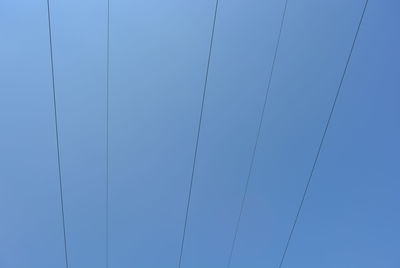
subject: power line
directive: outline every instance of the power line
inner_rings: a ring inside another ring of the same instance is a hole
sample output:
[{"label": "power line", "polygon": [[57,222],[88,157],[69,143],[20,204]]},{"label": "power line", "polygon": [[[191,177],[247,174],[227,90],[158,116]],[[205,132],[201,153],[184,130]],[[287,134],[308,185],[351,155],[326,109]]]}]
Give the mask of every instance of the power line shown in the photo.
[{"label": "power line", "polygon": [[184,225],[181,244],[179,260],[178,267],[179,268],[181,267],[183,251],[187,226],[188,216],[190,205],[192,190],[194,175],[197,156],[198,147],[201,127],[206,91],[207,87],[209,70],[211,58],[214,36],[215,27],[217,15],[218,7],[219,0],[216,0],[215,8],[214,13],[213,23],[210,41],[209,51],[204,84],[200,114],[198,124],[197,134],[195,148],[193,161],[192,168],[191,177],[188,196],[186,209]]},{"label": "power line", "polygon": [[301,201],[299,206],[285,247],[281,260],[279,267],[280,268],[282,267],[290,242],[301,212],[303,205],[305,199],[307,194],[316,165],[325,139],[327,131],[329,127],[331,120],[342,86],[348,67],[355,45],[359,32],[369,0],[366,0],[363,9],[359,22],[347,59],[340,81],[328,118],[325,127],[312,167],[306,186],[303,193]]},{"label": "power line", "polygon": [[236,244],[237,236],[239,229],[241,219],[247,195],[249,183],[252,174],[254,163],[256,153],[260,135],[267,103],[273,74],[274,70],[281,37],[283,27],[286,13],[288,0],[286,0],[285,3],[280,25],[277,41],[275,48],[273,60],[271,69],[269,75],[266,93],[265,94],[263,106],[257,131],[256,139],[253,148],[252,154],[244,191],[241,202],[239,214],[236,222],[233,240],[231,245],[230,252],[228,260],[228,264],[227,267],[229,268],[231,265],[234,249]]},{"label": "power line", "polygon": [[55,86],[54,67],[53,52],[52,37],[51,22],[50,5],[49,0],[47,0],[47,4],[48,26],[49,37],[50,55],[51,65],[52,87],[53,95],[54,115],[55,129],[57,149],[58,176],[59,178],[60,202],[61,202],[62,224],[63,230],[64,248],[65,260],[66,268],[68,268],[67,241],[66,236],[65,219],[64,206],[63,193],[62,174],[61,170],[60,151],[59,141],[58,120],[57,112],[56,93]]},{"label": "power line", "polygon": [[107,49],[106,56],[106,112],[106,214],[106,252],[105,260],[106,262],[106,268],[110,267],[109,266],[109,39],[110,17],[110,2],[111,1],[107,0],[107,30],[106,51]]}]

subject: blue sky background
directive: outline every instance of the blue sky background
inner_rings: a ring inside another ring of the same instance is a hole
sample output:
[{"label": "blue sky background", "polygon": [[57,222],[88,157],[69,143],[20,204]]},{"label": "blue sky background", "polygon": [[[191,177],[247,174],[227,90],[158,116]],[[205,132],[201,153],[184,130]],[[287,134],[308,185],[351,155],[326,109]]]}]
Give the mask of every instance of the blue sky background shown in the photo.
[{"label": "blue sky background", "polygon": [[[177,267],[199,115],[215,1],[110,0],[110,267],[172,268]],[[400,235],[400,171],[399,167],[400,133],[399,47],[400,3],[394,0],[370,0],[337,105],[303,209],[283,266],[315,268],[326,267],[400,267],[399,247]],[[232,268],[278,267],[331,107],[364,4],[364,0],[289,0],[253,173],[232,262]],[[0,0],[0,268],[39,268],[65,267],[58,179],[46,1]],[[220,0],[203,117],[182,268],[213,268],[226,267],[258,125],[284,4],[284,0]],[[51,2],[55,75],[58,107],[62,173],[63,177],[67,239],[70,268],[105,267],[106,23],[107,1],[55,0]]]}]

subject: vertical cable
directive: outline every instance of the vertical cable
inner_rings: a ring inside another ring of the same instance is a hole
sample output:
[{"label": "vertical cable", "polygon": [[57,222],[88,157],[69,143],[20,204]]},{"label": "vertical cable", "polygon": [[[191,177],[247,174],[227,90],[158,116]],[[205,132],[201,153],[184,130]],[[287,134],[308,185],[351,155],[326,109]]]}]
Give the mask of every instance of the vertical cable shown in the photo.
[{"label": "vertical cable", "polygon": [[48,22],[49,42],[50,54],[51,66],[52,88],[53,96],[54,118],[55,127],[56,143],[57,152],[58,174],[59,181],[60,199],[61,204],[62,224],[63,232],[64,248],[65,262],[66,268],[68,268],[67,242],[66,235],[65,221],[64,204],[63,193],[62,174],[61,170],[60,151],[59,141],[58,120],[57,112],[56,93],[55,84],[54,67],[53,52],[52,37],[51,22],[50,5],[49,0],[47,0],[47,8]]},{"label": "vertical cable", "polygon": [[227,267],[229,268],[231,265],[234,250],[236,243],[237,237],[246,199],[250,180],[252,174],[254,163],[256,153],[260,135],[267,103],[268,98],[272,79],[275,67],[276,60],[280,42],[286,14],[288,0],[285,0],[284,10],[283,11],[277,40],[275,48],[274,55],[271,68],[269,75],[266,92],[265,94],[263,106],[258,126],[255,142],[253,147],[251,159],[247,177],[243,194],[240,207],[239,214],[236,222],[233,239],[230,250]]},{"label": "vertical cable", "polygon": [[109,266],[109,34],[110,22],[109,24],[110,18],[110,2],[111,1],[107,0],[107,22],[106,53],[106,214],[106,253],[105,259],[106,263],[106,268],[110,267]]},{"label": "vertical cable", "polygon": [[347,59],[340,81],[333,103],[329,114],[319,146],[315,157],[311,171],[299,205],[289,236],[287,240],[286,244],[279,266],[281,268],[283,264],[290,242],[301,212],[303,205],[305,199],[313,176],[322,147],[325,139],[326,134],[330,124],[333,113],[335,109],[336,103],[341,91],[342,86],[348,67],[355,45],[359,32],[364,16],[368,4],[368,0],[366,0],[364,5],[360,19],[358,25]]},{"label": "vertical cable", "polygon": [[186,232],[190,205],[192,190],[194,176],[197,154],[199,141],[203,112],[204,105],[208,79],[210,63],[212,51],[214,36],[216,20],[217,16],[218,6],[219,1],[216,0],[214,13],[212,29],[210,41],[208,57],[204,83],[202,99],[201,106],[200,114],[198,124],[197,134],[195,148],[193,161],[192,166],[191,178],[190,183],[188,196],[186,209],[184,225],[181,243],[180,253],[178,267],[179,268],[181,267],[183,252]]}]

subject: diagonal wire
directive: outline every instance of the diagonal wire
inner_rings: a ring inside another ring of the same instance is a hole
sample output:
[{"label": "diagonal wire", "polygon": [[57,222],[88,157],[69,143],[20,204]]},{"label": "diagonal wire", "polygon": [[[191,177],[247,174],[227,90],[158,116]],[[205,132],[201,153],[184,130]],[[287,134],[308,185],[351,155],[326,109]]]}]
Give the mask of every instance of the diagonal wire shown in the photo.
[{"label": "diagonal wire", "polygon": [[68,268],[68,260],[67,245],[66,232],[65,221],[64,204],[63,193],[62,174],[61,170],[60,151],[59,141],[58,120],[57,112],[56,93],[55,84],[54,67],[53,52],[52,37],[51,22],[50,5],[49,0],[47,0],[47,5],[48,25],[49,39],[50,55],[51,65],[52,87],[53,96],[54,114],[55,132],[56,136],[57,152],[58,174],[59,182],[60,198],[61,206],[62,222],[63,234],[64,248],[65,262],[66,268]]},{"label": "diagonal wire", "polygon": [[325,127],[318,149],[314,160],[306,186],[303,193],[302,198],[297,211],[289,236],[287,240],[286,244],[279,266],[281,268],[284,262],[286,255],[288,249],[296,226],[304,203],[307,194],[318,160],[325,138],[328,129],[331,121],[332,116],[334,112],[337,101],[341,91],[342,86],[348,67],[355,45],[359,32],[369,0],[366,0],[361,15],[356,32],[353,39],[352,45],[349,52],[347,59],[337,90]]},{"label": "diagonal wire", "polygon": [[181,243],[179,260],[178,267],[179,268],[181,267],[183,252],[185,240],[187,226],[189,210],[190,206],[193,182],[198,148],[200,133],[203,114],[203,111],[207,87],[209,70],[211,58],[213,44],[215,28],[217,15],[219,0],[216,0],[214,13],[212,30],[211,35],[209,49],[205,78],[201,106],[200,114],[198,123],[197,136],[196,141],[193,161],[192,168],[191,177],[188,196],[186,208],[185,218],[183,231]]},{"label": "diagonal wire", "polygon": [[106,210],[105,214],[106,220],[106,231],[105,235],[106,241],[106,257],[105,255],[106,268],[110,267],[109,266],[109,40],[110,18],[110,0],[107,0],[107,26],[106,49],[106,104]]},{"label": "diagonal wire", "polygon": [[265,112],[271,84],[272,79],[274,71],[281,38],[282,31],[284,24],[287,7],[288,0],[286,0],[285,3],[280,25],[277,41],[276,43],[272,65],[269,75],[267,87],[265,95],[264,100],[263,106],[257,131],[256,139],[253,147],[251,159],[247,177],[245,186],[241,202],[239,214],[236,222],[233,240],[231,246],[228,261],[227,267],[230,268],[236,243],[240,224],[242,216],[247,195],[248,189],[249,184],[253,169],[255,157],[259,140]]}]

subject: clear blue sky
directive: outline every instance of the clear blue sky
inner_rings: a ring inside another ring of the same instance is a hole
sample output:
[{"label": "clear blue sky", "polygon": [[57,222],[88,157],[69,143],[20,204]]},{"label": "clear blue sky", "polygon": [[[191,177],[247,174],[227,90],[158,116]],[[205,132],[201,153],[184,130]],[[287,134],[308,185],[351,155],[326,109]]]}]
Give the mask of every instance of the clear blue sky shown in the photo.
[{"label": "clear blue sky", "polygon": [[[199,115],[215,1],[211,0],[194,1],[176,0],[110,0],[110,268],[177,268]],[[370,0],[343,86],[303,209],[283,266],[297,268],[395,268],[400,267],[400,155],[400,49],[400,3],[395,0]],[[322,135],[364,4],[364,0],[289,0],[269,98],[231,268],[277,268]],[[0,268],[64,268],[65,264],[58,179],[46,1],[0,0]],[[284,5],[284,0],[220,0],[203,117],[182,268],[226,268],[240,206]],[[55,77],[58,105],[61,163],[64,187],[66,229],[70,268],[105,268],[106,58],[107,1],[83,0],[51,0]]]}]

